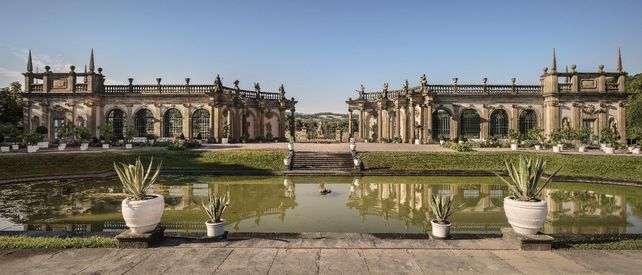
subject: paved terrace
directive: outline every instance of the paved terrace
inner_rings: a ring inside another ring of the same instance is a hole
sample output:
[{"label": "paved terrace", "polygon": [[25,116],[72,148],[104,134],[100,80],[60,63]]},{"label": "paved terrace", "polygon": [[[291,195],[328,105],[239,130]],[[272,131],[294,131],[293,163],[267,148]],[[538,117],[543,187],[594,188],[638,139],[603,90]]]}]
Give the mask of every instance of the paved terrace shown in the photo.
[{"label": "paved terrace", "polygon": [[566,251],[562,250],[534,252],[514,250],[500,239],[454,240],[443,241],[435,240],[382,239],[374,240],[359,238],[340,239],[319,237],[306,239],[249,239],[234,241],[208,243],[170,242],[163,247],[148,249],[86,249],[52,250],[33,249],[17,250],[0,250],[0,273],[8,274],[203,274],[410,274],[456,273],[461,274],[595,274],[599,273],[630,274],[639,274],[642,269],[642,251]]}]

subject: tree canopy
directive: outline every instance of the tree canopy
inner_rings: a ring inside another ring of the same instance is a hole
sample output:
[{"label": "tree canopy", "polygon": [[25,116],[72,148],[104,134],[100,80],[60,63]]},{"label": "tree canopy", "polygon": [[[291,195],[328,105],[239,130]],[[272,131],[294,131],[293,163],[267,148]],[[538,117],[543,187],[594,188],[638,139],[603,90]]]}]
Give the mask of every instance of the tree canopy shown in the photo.
[{"label": "tree canopy", "polygon": [[626,91],[629,93],[628,106],[626,110],[626,120],[627,128],[632,128],[637,127],[642,128],[642,72],[632,76],[628,76],[626,82]]},{"label": "tree canopy", "polygon": [[12,82],[8,87],[0,89],[0,124],[9,123],[14,125],[18,127],[22,126],[23,112],[23,102],[22,98],[19,93],[21,89],[21,86],[19,82]]}]

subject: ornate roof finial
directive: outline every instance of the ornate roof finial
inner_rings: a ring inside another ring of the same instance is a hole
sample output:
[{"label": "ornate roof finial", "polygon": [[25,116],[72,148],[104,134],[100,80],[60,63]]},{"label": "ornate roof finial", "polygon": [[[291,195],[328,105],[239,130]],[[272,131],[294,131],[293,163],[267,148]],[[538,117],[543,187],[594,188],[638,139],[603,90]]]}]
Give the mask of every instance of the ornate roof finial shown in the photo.
[{"label": "ornate roof finial", "polygon": [[621,54],[621,50],[622,49],[618,48],[618,54],[616,66],[616,70],[617,72],[621,72],[623,71],[622,62]]},{"label": "ornate roof finial", "polygon": [[95,68],[94,65],[94,56],[93,47],[91,50],[89,66],[89,70],[93,73]]},{"label": "ornate roof finial", "polygon": [[[569,65],[565,65],[565,73],[567,74],[569,73],[568,66]],[[568,74],[565,78],[565,82],[568,83],[569,83],[570,80]]]},{"label": "ornate roof finial", "polygon": [[27,64],[27,72],[31,73],[33,70],[32,58],[31,49],[29,49]]},{"label": "ornate roof finial", "polygon": [[261,91],[260,85],[257,81],[254,86],[256,92],[258,93],[262,92]]},{"label": "ornate roof finial", "polygon": [[552,66],[551,68],[553,73],[556,73],[557,71],[557,66],[556,57],[555,48],[553,48]]},{"label": "ornate roof finial", "polygon": [[282,83],[279,88],[279,93],[283,96],[285,95],[285,91],[284,86]]}]

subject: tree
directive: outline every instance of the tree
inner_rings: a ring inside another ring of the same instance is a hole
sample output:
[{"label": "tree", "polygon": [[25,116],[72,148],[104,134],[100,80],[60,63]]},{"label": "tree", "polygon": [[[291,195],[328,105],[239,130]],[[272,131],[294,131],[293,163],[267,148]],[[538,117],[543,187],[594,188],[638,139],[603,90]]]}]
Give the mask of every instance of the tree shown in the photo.
[{"label": "tree", "polygon": [[4,88],[0,90],[0,123],[10,123],[18,127],[22,127],[23,109],[24,104],[22,98],[19,93],[21,89],[21,85],[17,82],[12,82],[9,87]]},{"label": "tree", "polygon": [[628,76],[626,82],[626,90],[629,94],[628,102],[628,106],[626,110],[626,120],[627,128],[639,127],[642,128],[642,72],[633,76]]}]

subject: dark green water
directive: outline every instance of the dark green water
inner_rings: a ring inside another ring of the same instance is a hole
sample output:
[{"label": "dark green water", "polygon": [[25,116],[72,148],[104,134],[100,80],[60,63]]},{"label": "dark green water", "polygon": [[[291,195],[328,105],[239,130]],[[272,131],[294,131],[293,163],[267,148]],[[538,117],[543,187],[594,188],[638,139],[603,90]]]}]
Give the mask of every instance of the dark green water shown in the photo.
[{"label": "dark green water", "polygon": [[[239,177],[190,176],[164,176],[154,188],[154,192],[165,196],[166,207],[162,223],[169,231],[204,231],[206,217],[200,206],[210,192],[227,193],[231,199],[231,205],[224,215],[228,231],[265,232],[416,232],[429,232],[432,214],[428,205],[431,194],[452,195],[458,204],[465,204],[451,219],[456,232],[495,232],[507,225],[502,206],[508,189],[493,177],[364,177],[358,179],[347,177]],[[116,180],[98,181],[54,182],[0,186],[0,230],[30,230],[97,231],[122,230],[125,226],[120,213],[120,202],[124,197],[120,183]],[[549,211],[544,229],[548,233],[642,233],[642,188],[573,183],[552,183],[544,192],[543,196],[549,204]],[[333,192],[327,195],[320,195],[318,191],[321,184]]]}]

